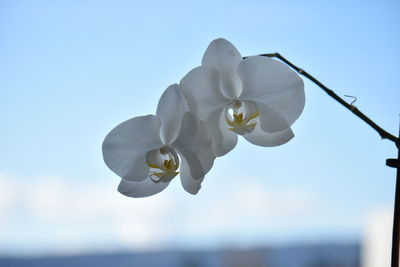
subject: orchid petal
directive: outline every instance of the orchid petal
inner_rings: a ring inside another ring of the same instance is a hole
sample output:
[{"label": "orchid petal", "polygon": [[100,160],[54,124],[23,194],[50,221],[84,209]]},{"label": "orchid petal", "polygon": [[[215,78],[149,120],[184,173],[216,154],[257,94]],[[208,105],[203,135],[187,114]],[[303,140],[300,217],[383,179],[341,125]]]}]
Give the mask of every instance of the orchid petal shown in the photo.
[{"label": "orchid petal", "polygon": [[270,133],[274,133],[282,131],[286,129],[290,128],[290,126],[284,117],[279,113],[273,109],[259,102],[258,103],[256,102],[258,108],[260,113],[259,117],[259,121],[261,129],[266,132]]},{"label": "orchid petal", "polygon": [[[238,68],[238,72],[243,84],[243,90],[240,99],[247,100],[252,100],[262,104],[279,114],[284,118],[289,126],[292,125],[302,112],[305,104],[304,85],[303,80],[292,70],[286,65],[276,60],[267,57],[257,56],[245,58],[240,64]],[[261,127],[266,131],[270,131],[266,122],[261,120]]]},{"label": "orchid petal", "polygon": [[169,144],[177,137],[178,131],[180,127],[180,123],[183,115],[185,111],[188,111],[187,103],[178,84],[173,84],[166,89],[162,95],[159,101],[156,114],[161,120],[161,137],[165,144]]},{"label": "orchid petal", "polygon": [[149,115],[147,116],[135,117],[120,124],[113,129],[106,137],[103,143],[102,149],[103,153],[103,157],[106,164],[111,170],[123,179],[134,181],[140,181],[145,179],[149,173],[149,169],[146,163],[146,153],[149,151],[163,146],[159,135],[161,122],[160,119],[153,115]]},{"label": "orchid petal", "polygon": [[162,182],[156,183],[149,178],[147,178],[142,181],[135,182],[122,179],[118,187],[118,191],[125,196],[137,198],[150,196],[158,193],[164,190],[169,184],[169,183]]},{"label": "orchid petal", "polygon": [[182,158],[180,170],[180,175],[181,183],[184,189],[189,193],[194,195],[197,194],[201,187],[201,184],[204,178],[204,175],[196,179],[192,177],[191,173],[190,166],[186,160],[185,158]]},{"label": "orchid petal", "polygon": [[180,84],[183,92],[187,99],[190,110],[201,120],[205,121],[212,112],[218,107],[226,104],[229,100],[225,97],[222,94],[219,90],[219,75],[217,71],[213,69],[209,68],[201,67],[197,67],[189,72],[181,81]]},{"label": "orchid petal", "polygon": [[211,134],[204,122],[199,120],[190,112],[186,112],[182,119],[181,128],[175,141],[171,145],[181,155],[182,161],[185,159],[189,165],[191,176],[195,179],[201,179],[211,168],[215,158],[212,147],[212,139]]},{"label": "orchid petal", "polygon": [[250,133],[247,133],[243,135],[244,138],[251,143],[252,143],[259,146],[270,147],[278,146],[286,143],[291,140],[294,136],[294,135],[291,129],[289,128],[279,132],[273,133],[264,132],[260,127],[256,126],[254,130]]},{"label": "orchid petal", "polygon": [[232,99],[236,98],[240,95],[241,89],[241,82],[239,77],[237,71],[238,66],[242,59],[242,57],[238,50],[234,47],[232,43],[224,39],[220,38],[215,40],[210,43],[203,57],[202,62],[202,66],[215,68],[220,74],[220,89],[223,94],[227,97]]},{"label": "orchid petal", "polygon": [[216,109],[208,118],[206,122],[211,132],[213,140],[213,147],[215,156],[219,157],[224,155],[231,151],[236,145],[238,140],[237,134],[229,130],[225,118],[224,114],[225,106]]}]

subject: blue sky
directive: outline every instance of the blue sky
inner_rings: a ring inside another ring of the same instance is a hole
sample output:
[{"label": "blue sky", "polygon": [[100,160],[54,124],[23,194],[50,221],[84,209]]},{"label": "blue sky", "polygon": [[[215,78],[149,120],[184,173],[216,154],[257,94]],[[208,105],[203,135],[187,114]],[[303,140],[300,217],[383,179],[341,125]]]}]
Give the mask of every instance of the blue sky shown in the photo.
[{"label": "blue sky", "polygon": [[0,253],[37,253],[92,250],[134,249],[169,246],[171,242],[182,246],[205,247],[235,244],[269,244],[325,240],[361,240],[366,217],[380,207],[392,207],[395,171],[385,166],[385,159],[396,155],[395,145],[388,141],[382,141],[374,131],[312,84],[305,80],[306,106],[301,118],[292,126],[297,137],[284,146],[273,148],[256,147],[241,140],[235,150],[216,161],[198,196],[187,195],[177,181],[159,196],[141,200],[125,198],[117,193],[118,178],[102,162],[101,144],[106,134],[117,124],[132,117],[154,113],[160,95],[169,85],[177,82],[191,69],[198,65],[209,42],[222,36],[232,42],[244,56],[277,51],[333,89],[340,95],[357,95],[356,106],[391,133],[397,134],[399,121],[398,63],[400,59],[400,4],[394,1],[228,1],[146,1],[0,1],[0,117],[2,146],[0,156],[0,186],[3,190],[0,200]]}]

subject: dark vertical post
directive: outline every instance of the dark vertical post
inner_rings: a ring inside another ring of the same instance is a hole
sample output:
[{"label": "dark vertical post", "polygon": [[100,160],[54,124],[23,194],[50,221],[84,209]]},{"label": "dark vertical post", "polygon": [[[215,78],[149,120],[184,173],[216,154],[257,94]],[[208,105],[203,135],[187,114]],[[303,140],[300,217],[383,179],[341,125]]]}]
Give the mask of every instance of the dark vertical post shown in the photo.
[{"label": "dark vertical post", "polygon": [[[393,221],[392,244],[391,267],[399,267],[399,259],[400,227],[400,143],[398,138],[396,143],[398,150],[398,155],[397,159],[387,159],[387,165],[391,167],[397,167],[396,185],[395,193],[394,214]],[[400,132],[399,135],[400,138]]]}]

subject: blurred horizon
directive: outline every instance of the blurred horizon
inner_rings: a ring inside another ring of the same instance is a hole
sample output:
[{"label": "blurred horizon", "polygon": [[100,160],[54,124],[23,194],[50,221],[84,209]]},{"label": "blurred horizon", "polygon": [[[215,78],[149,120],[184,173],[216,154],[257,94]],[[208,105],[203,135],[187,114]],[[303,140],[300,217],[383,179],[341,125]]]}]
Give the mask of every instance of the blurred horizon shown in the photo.
[{"label": "blurred horizon", "polygon": [[[191,69],[199,65],[204,51],[212,40],[221,37],[231,41],[244,56],[277,52],[308,72],[341,96],[350,95],[357,97],[355,106],[390,133],[397,135],[399,128],[399,112],[398,63],[400,59],[400,3],[396,1],[337,1],[333,2],[307,1],[301,3],[293,1],[203,1],[199,2],[157,1],[140,2],[136,1],[21,1],[0,1],[0,114],[2,149],[0,156],[0,255],[32,255],[98,252],[159,250],[173,246],[187,248],[205,248],[269,246],[331,242],[358,243],[362,246],[372,230],[370,222],[392,212],[394,198],[395,170],[385,166],[385,159],[396,157],[397,149],[392,142],[381,139],[375,131],[305,79],[306,105],[304,112],[292,127],[296,137],[286,144],[275,148],[257,147],[240,138],[237,147],[224,157],[216,159],[213,168],[207,175],[197,196],[185,193],[178,178],[162,193],[145,199],[129,199],[116,192],[119,178],[107,168],[102,159],[101,144],[107,133],[118,124],[130,118],[154,113],[160,96],[170,84],[177,83]],[[376,222],[386,229],[387,221]]]},{"label": "blurred horizon", "polygon": [[262,267],[271,266],[277,267],[290,266],[302,267],[327,266],[357,267],[360,266],[360,249],[358,245],[352,244],[321,244],[315,245],[298,246],[294,245],[285,247],[259,247],[243,249],[237,249],[227,248],[215,250],[191,250],[187,249],[175,250],[171,249],[167,250],[143,252],[108,253],[68,255],[58,256],[12,257],[0,257],[0,266],[14,267],[37,266],[45,267],[57,265],[68,266],[85,266],[89,265],[102,266],[141,266],[164,267],[168,266],[183,267],[218,267],[225,266],[229,267],[240,266]]}]

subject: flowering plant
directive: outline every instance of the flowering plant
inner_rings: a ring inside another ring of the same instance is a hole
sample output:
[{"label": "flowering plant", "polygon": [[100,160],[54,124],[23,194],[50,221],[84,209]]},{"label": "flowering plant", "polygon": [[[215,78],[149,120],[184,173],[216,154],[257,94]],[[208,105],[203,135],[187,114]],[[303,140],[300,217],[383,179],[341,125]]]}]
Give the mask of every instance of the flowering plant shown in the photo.
[{"label": "flowering plant", "polygon": [[190,71],[180,82],[182,89],[187,97],[190,109],[200,119],[207,123],[212,132],[214,151],[217,157],[227,153],[235,147],[238,139],[237,135],[241,135],[251,143],[261,146],[276,146],[286,143],[294,136],[290,127],[300,115],[304,107],[305,101],[303,81],[296,73],[283,63],[270,58],[259,56],[254,56],[243,59],[239,52],[231,43],[224,39],[215,39],[208,47],[203,57],[201,66]]},{"label": "flowering plant", "polygon": [[258,56],[243,59],[235,47],[225,39],[217,39],[210,44],[203,57],[202,65],[192,70],[177,84],[169,86],[159,100],[156,114],[132,118],[115,127],[106,137],[103,144],[103,158],[108,167],[122,178],[118,189],[122,194],[132,197],[143,197],[152,195],[162,191],[179,173],[184,190],[195,195],[199,190],[205,175],[212,167],[215,157],[224,155],[235,147],[238,139],[237,135],[241,135],[251,143],[262,146],[276,146],[286,143],[294,136],[290,127],[302,112],[305,100],[303,82],[296,73],[283,64],[275,60]]},{"label": "flowering plant", "polygon": [[[378,132],[382,139],[388,139],[396,144],[398,151],[398,158],[385,161],[388,166],[397,168],[397,181],[395,197],[392,242],[392,255],[391,266],[395,267],[399,266],[400,192],[400,139],[384,130],[352,104],[347,103],[333,91],[302,69],[296,66],[278,53],[242,58],[236,48],[225,39],[216,39],[210,43],[203,57],[201,66],[192,70],[181,80],[180,85],[171,85],[160,99],[156,116],[152,115],[134,118],[119,125],[108,134],[103,144],[104,159],[109,168],[122,178],[118,191],[128,196],[137,197],[148,196],[162,191],[178,173],[179,163],[178,153],[182,158],[181,175],[182,184],[186,191],[196,194],[205,175],[210,169],[216,156],[223,156],[234,148],[240,135],[253,144],[264,146],[277,146],[288,142],[294,135],[290,127],[298,118],[302,112],[305,102],[303,81],[293,70],[302,75],[318,86],[330,96]],[[273,56],[281,61],[272,60]]]},{"label": "flowering plant", "polygon": [[143,197],[153,195],[165,189],[174,177],[180,173],[181,181],[184,189],[191,194],[197,194],[204,176],[212,167],[215,157],[213,153],[211,134],[205,124],[188,111],[186,103],[178,84],[169,86],[159,100],[156,115],[150,115],[132,118],[118,125],[106,136],[102,146],[104,160],[109,168],[122,178],[118,191],[127,196],[134,197]]}]

